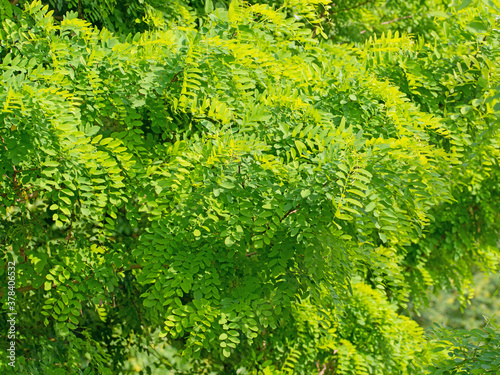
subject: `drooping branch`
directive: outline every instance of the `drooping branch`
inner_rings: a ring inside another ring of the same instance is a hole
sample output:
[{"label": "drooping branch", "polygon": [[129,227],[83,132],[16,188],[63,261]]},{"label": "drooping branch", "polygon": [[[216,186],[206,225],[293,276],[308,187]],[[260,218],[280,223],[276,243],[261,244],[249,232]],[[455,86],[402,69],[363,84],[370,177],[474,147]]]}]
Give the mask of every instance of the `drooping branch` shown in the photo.
[{"label": "drooping branch", "polygon": [[[16,293],[23,293],[34,290],[37,290],[43,287],[43,285],[37,288],[30,285],[30,286],[21,287],[16,289]],[[141,269],[143,268],[141,265],[137,264],[131,264],[126,270],[123,266],[117,271],[121,272],[127,270]],[[72,283],[77,284],[81,282],[76,280],[71,280]],[[2,298],[4,294],[4,291],[0,291],[0,298]],[[52,284],[53,289],[57,288],[57,284]],[[90,277],[89,275],[84,281],[87,281]]]}]

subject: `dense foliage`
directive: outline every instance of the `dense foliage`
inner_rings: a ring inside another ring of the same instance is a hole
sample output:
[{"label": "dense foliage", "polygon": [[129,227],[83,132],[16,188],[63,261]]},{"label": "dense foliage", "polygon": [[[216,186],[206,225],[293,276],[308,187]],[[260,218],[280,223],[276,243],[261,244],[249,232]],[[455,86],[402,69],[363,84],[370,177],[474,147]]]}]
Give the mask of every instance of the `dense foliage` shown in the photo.
[{"label": "dense foliage", "polygon": [[[418,324],[403,314],[410,302],[419,309],[425,303],[427,290],[453,286],[463,294],[469,289],[473,269],[496,270],[499,258],[500,209],[499,128],[500,104],[498,6],[492,1],[467,0],[449,5],[436,1],[387,2],[384,6],[343,1],[334,6],[325,0],[292,0],[281,3],[205,2],[115,1],[21,2],[15,6],[0,0],[2,23],[0,53],[2,77],[0,92],[0,233],[3,316],[12,305],[7,290],[9,262],[16,261],[16,372],[26,374],[121,373],[129,347],[159,356],[158,367],[190,373],[307,374],[424,374],[435,355]],[[159,355],[153,344],[169,343],[189,364],[186,368]],[[1,320],[2,350],[8,348],[6,319]],[[5,356],[1,356],[1,371],[13,371]]]}]

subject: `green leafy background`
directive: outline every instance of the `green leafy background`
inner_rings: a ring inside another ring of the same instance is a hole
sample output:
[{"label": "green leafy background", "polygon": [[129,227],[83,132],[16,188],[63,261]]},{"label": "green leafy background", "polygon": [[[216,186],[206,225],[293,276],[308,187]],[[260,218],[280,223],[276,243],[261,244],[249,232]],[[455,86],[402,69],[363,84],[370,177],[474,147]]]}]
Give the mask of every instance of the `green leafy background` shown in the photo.
[{"label": "green leafy background", "polygon": [[[475,271],[497,271],[499,256],[499,59],[498,4],[491,1],[467,1],[450,5],[435,1],[340,3],[333,5],[324,0],[288,1],[282,3],[192,2],[38,1],[12,4],[1,1],[0,174],[0,229],[3,285],[7,285],[6,264],[16,260],[18,329],[16,372],[27,374],[109,374],[130,371],[149,373],[153,367],[174,373],[323,374],[380,374],[457,373],[457,362],[474,373],[497,373],[498,334],[492,321],[484,330],[461,333],[446,341],[447,327],[436,331],[437,339],[429,339],[407,310],[422,311],[428,302],[429,290],[454,289],[466,305]],[[481,361],[464,361],[453,345],[465,335],[473,335]],[[132,369],[128,357],[143,352],[158,360]],[[7,323],[3,319],[1,335],[6,350]],[[7,313],[7,290],[2,285],[5,317]],[[4,356],[0,366],[12,372]]]}]

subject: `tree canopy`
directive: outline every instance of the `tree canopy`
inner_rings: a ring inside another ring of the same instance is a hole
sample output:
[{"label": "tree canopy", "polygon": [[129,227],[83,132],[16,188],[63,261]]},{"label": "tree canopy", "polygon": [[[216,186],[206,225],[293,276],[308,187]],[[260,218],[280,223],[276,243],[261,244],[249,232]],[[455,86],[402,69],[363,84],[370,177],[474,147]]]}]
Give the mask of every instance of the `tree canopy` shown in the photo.
[{"label": "tree canopy", "polygon": [[[22,1],[16,4],[0,0],[0,71],[0,229],[2,297],[1,349],[8,349],[8,308],[16,306],[16,361],[14,370],[4,355],[0,360],[2,370],[26,374],[120,374],[130,346],[159,357],[155,366],[177,373],[266,374],[395,374],[454,373],[452,367],[437,368],[433,344],[405,311],[410,303],[418,309],[426,303],[428,291],[454,286],[463,294],[470,288],[473,270],[496,271],[499,263],[500,203],[500,91],[499,4],[491,0],[463,0],[449,4],[440,0],[335,2],[323,0],[289,0],[282,2],[202,1]],[[157,343],[170,344],[191,367],[184,371],[154,349]],[[9,262],[15,262],[16,291],[10,295],[7,290]],[[483,373],[496,373],[499,367],[486,349]],[[498,334],[489,326],[483,333],[498,341]]]}]

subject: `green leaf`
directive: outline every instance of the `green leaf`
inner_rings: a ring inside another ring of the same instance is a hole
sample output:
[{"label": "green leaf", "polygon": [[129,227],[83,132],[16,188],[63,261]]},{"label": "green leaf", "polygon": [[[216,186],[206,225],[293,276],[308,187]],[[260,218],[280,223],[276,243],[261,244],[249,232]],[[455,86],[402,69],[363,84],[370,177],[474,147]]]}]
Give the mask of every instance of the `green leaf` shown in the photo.
[{"label": "green leaf", "polygon": [[[472,21],[467,25],[467,29],[474,33],[485,33],[488,31],[488,27],[482,22],[478,21]],[[461,110],[462,114],[463,113],[462,111],[463,107]]]},{"label": "green leaf", "polygon": [[295,140],[294,142],[298,151],[299,155],[303,154],[304,151],[308,149],[307,148],[305,144],[299,140]]},{"label": "green leaf", "polygon": [[71,205],[71,201],[68,197],[64,196],[59,196],[59,199],[65,203],[69,205]]},{"label": "green leaf", "polygon": [[[94,127],[90,127],[86,133],[87,136],[92,136],[98,132],[99,132],[100,128],[99,126],[92,126]],[[95,143],[94,141],[93,143]]]},{"label": "green leaf", "polygon": [[52,160],[48,160],[43,163],[43,164],[48,167],[55,167],[59,166],[59,162],[57,161]]},{"label": "green leaf", "polygon": [[457,10],[460,10],[465,8],[469,6],[472,2],[472,0],[462,0],[462,2],[460,4],[457,8]]},{"label": "green leaf", "polygon": [[449,17],[447,13],[442,11],[431,11],[433,12],[429,12],[428,15],[430,17],[448,18]]},{"label": "green leaf", "polygon": [[377,202],[374,201],[370,202],[367,206],[366,204],[365,210],[366,212],[370,212],[376,207],[376,203]]},{"label": "green leaf", "polygon": [[226,237],[225,241],[224,242],[226,246],[231,247],[234,243],[233,239],[230,237]]},{"label": "green leaf", "polygon": [[387,242],[387,238],[385,234],[381,232],[379,232],[379,236],[383,243],[386,243]]},{"label": "green leaf", "polygon": [[235,185],[229,182],[225,181],[224,181],[220,183],[220,186],[226,189],[232,189],[236,186]]},{"label": "green leaf", "polygon": [[213,12],[214,8],[213,9],[213,4],[211,0],[205,0],[205,5],[204,9],[206,14],[209,14]]}]

